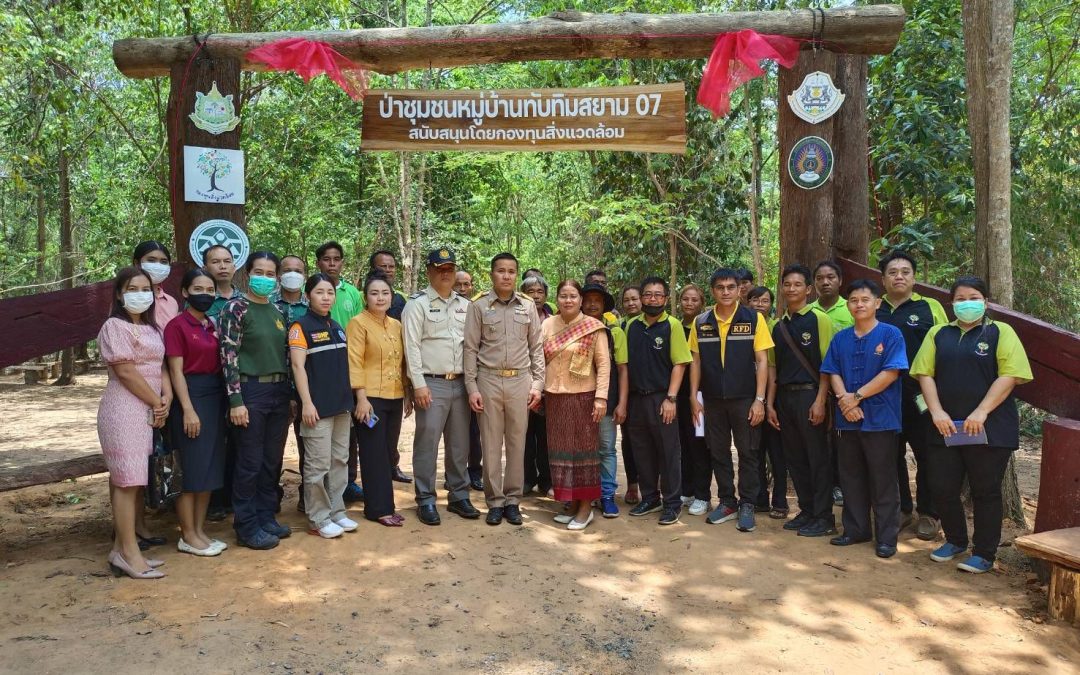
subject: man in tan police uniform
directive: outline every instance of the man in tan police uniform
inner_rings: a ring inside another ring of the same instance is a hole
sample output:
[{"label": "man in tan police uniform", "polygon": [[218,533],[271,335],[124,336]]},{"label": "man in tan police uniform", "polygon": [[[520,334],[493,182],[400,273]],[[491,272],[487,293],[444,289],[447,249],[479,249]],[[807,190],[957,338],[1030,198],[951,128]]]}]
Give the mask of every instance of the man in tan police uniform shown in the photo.
[{"label": "man in tan police uniform", "polygon": [[465,326],[464,355],[465,386],[469,393],[469,405],[478,415],[483,452],[484,486],[488,515],[485,521],[490,525],[499,525],[504,518],[514,526],[522,523],[519,502],[523,492],[525,439],[529,409],[539,406],[544,383],[545,364],[539,320],[533,300],[515,292],[518,269],[517,259],[511,253],[500,253],[493,258],[491,266],[492,290],[469,305]]},{"label": "man in tan police uniform", "polygon": [[428,287],[410,298],[403,311],[402,319],[408,374],[413,386],[416,415],[416,429],[413,447],[413,467],[419,520],[428,525],[438,525],[441,521],[435,505],[436,468],[439,439],[445,437],[444,462],[449,492],[448,510],[470,520],[481,515],[469,500],[468,460],[470,415],[463,377],[463,334],[469,300],[453,291],[456,268],[454,253],[446,249],[437,249],[430,252],[427,261]]}]

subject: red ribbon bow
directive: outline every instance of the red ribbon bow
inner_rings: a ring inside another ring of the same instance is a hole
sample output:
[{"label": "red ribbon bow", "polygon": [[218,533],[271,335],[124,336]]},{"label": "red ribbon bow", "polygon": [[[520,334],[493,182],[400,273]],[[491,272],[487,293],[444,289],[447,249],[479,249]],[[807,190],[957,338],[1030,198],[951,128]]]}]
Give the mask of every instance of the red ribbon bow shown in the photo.
[{"label": "red ribbon bow", "polygon": [[726,116],[730,110],[730,94],[745,82],[763,74],[760,63],[761,59],[773,59],[786,68],[792,67],[797,60],[800,44],[797,39],[776,35],[762,35],[753,30],[746,29],[735,33],[725,33],[717,36],[712,53],[706,65],[697,96],[697,102],[712,112],[715,118]]},{"label": "red ribbon bow", "polygon": [[364,69],[336,51],[328,43],[300,38],[290,38],[273,42],[248,52],[246,56],[248,60],[266,63],[271,70],[296,72],[307,82],[318,75],[324,73],[335,82],[354,100],[361,100],[367,88],[367,73]]}]

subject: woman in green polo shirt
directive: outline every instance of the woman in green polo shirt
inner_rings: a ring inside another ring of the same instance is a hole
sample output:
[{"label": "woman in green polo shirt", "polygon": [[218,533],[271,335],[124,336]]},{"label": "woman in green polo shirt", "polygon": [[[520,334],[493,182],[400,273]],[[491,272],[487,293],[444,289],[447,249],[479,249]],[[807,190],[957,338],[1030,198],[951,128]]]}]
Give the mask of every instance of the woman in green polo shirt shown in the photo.
[{"label": "woman in green polo shirt", "polygon": [[947,542],[931,553],[931,560],[944,563],[967,552],[969,541],[961,491],[965,476],[970,486],[974,514],[973,553],[957,565],[959,570],[983,574],[992,569],[1000,539],[1003,513],[1001,487],[1010,456],[1019,444],[1019,417],[1012,392],[1015,386],[1033,380],[1025,350],[1011,327],[986,316],[988,293],[986,281],[972,275],[959,278],[951,287],[953,309],[957,319],[951,323],[931,327],[909,371],[918,381],[934,425],[929,435],[932,489]]}]

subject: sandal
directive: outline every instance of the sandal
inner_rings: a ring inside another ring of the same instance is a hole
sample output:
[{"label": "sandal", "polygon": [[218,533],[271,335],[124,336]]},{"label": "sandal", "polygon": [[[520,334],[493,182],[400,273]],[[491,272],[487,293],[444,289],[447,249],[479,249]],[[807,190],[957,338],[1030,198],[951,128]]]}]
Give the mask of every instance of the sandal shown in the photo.
[{"label": "sandal", "polygon": [[769,513],[769,518],[774,519],[782,520],[787,518],[789,513],[788,509],[777,508],[773,508]]},{"label": "sandal", "polygon": [[401,527],[404,519],[396,514],[380,517],[376,520],[380,524],[389,527]]}]

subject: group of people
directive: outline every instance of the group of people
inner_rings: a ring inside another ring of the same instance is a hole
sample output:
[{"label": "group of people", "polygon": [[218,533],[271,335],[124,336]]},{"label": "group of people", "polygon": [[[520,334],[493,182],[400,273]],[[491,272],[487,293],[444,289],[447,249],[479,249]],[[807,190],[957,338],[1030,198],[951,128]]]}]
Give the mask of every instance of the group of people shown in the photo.
[{"label": "group of people", "polygon": [[[564,505],[554,522],[582,531],[599,515],[618,518],[617,427],[621,426],[626,503],[635,518],[659,512],[659,525],[678,523],[683,509],[713,525],[732,521],[740,532],[754,532],[756,512],[784,521],[783,529],[845,546],[874,541],[877,557],[894,556],[899,531],[914,521],[920,539],[946,538],[930,557],[974,573],[991,570],[1001,536],[1001,482],[1011,453],[1019,444],[1019,422],[1012,389],[1033,377],[1022,346],[1011,328],[987,315],[988,290],[982,279],[961,276],[952,287],[953,322],[937,301],[914,294],[915,259],[895,251],[880,260],[884,289],[870,280],[853,280],[842,298],[842,268],[832,261],[784,267],[780,277],[784,312],[773,317],[774,296],[745,269],[718,268],[705,290],[692,283],[681,288],[674,303],[668,281],[652,275],[621,292],[621,315],[601,269],[557,283],[553,296],[540,269],[524,270],[510,252],[491,258],[489,292],[474,293],[474,279],[445,247],[428,253],[425,288],[408,299],[394,288],[397,261],[389,250],[373,253],[360,289],[343,279],[344,248],[330,241],[316,249],[317,272],[309,276],[303,258],[257,251],[246,258],[246,292],[234,287],[232,253],[213,245],[181,280],[179,299],[162,291],[172,261],[163,245],[144,241],[116,278],[112,311],[98,338],[110,377],[99,408],[99,436],[109,470],[116,542],[108,559],[115,574],[159,579],[163,562],[142,552],[165,541],[147,531],[140,502],[156,432],[181,458],[183,493],[177,503],[181,552],[215,557],[228,547],[203,529],[217,492],[232,510],[237,543],[255,549],[273,549],[291,530],[279,522],[283,453],[290,424],[298,440],[303,490],[298,503],[314,534],[333,539],[360,527],[346,513],[346,500],[364,499],[363,518],[389,527],[402,526],[391,481],[413,482],[419,522],[439,526],[437,452],[443,440],[446,510],[462,518],[522,525],[521,499],[535,489]],[[402,419],[416,413],[411,479],[400,469],[398,448]],[[969,482],[975,522],[971,553],[961,489]],[[906,446],[912,446],[917,466],[915,500],[910,493]],[[799,511],[789,520],[787,479],[793,484]],[[471,491],[483,491],[486,514],[472,505]],[[832,508],[843,505],[839,534]]]}]

